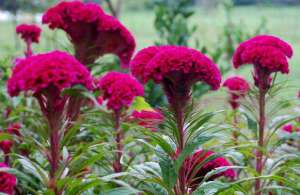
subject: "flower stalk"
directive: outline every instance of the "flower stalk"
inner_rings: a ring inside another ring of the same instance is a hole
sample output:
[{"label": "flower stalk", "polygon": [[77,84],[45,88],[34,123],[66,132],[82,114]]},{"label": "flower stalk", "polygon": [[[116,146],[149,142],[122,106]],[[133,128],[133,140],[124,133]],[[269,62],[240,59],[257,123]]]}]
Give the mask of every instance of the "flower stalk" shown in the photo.
[{"label": "flower stalk", "polygon": [[116,145],[116,149],[115,160],[113,164],[113,168],[115,173],[119,173],[122,172],[122,167],[121,160],[123,153],[123,142],[122,144],[123,134],[122,129],[120,127],[121,118],[120,114],[120,110],[116,110],[115,112],[114,110],[115,125],[115,129],[116,135],[115,139]]}]

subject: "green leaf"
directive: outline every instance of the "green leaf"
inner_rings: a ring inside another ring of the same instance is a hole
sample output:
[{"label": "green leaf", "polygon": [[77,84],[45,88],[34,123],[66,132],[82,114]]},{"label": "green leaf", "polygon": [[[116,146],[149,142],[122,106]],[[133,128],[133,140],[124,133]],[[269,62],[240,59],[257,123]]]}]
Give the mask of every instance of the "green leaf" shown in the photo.
[{"label": "green leaf", "polygon": [[229,187],[231,185],[229,184],[224,183],[217,181],[211,181],[209,182],[205,182],[201,185],[194,191],[192,195],[213,195],[217,193],[218,191]]},{"label": "green leaf", "polygon": [[174,161],[173,161],[167,157],[163,158],[160,158],[159,164],[162,172],[162,176],[163,180],[166,185],[169,191],[171,189],[175,186],[177,179],[177,172],[175,168]]},{"label": "green leaf", "polygon": [[153,109],[146,101],[144,97],[138,96],[137,98],[136,96],[130,108],[133,110],[140,111],[145,110],[152,111]]}]

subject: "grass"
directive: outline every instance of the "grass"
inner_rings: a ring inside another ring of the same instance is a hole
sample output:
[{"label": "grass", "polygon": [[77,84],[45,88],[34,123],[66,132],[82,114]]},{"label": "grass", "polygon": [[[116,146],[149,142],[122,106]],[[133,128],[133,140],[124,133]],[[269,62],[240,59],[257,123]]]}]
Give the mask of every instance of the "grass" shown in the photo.
[{"label": "grass", "polygon": [[[279,36],[293,45],[295,53],[293,58],[291,61],[291,72],[290,76],[284,78],[291,78],[295,84],[299,83],[300,67],[296,67],[298,63],[300,63],[300,7],[295,6],[287,7],[256,7],[237,7],[234,9],[232,17],[235,24],[240,24],[248,31],[254,31],[260,23],[262,18],[268,19],[266,28],[268,33]],[[208,10],[198,9],[191,22],[191,26],[193,23],[199,27],[195,35],[200,41],[201,45],[212,46],[218,44],[218,41],[225,23],[225,13],[220,9]],[[137,40],[137,45],[138,49],[151,45],[158,39],[155,30],[153,26],[154,14],[152,11],[133,10],[129,11],[123,12],[121,20],[133,33]],[[22,54],[22,49],[15,50],[14,33],[14,26],[10,23],[2,23],[0,25],[0,56],[5,56],[9,54],[18,55]],[[47,27],[44,27],[43,38],[40,45],[36,46],[38,51],[48,51],[58,46],[50,43],[45,37],[51,38],[59,41],[55,41],[64,46],[68,45],[68,42],[65,36],[62,32],[53,33],[48,30]],[[244,74],[246,71],[242,71]],[[247,73],[249,75],[248,70]]]}]

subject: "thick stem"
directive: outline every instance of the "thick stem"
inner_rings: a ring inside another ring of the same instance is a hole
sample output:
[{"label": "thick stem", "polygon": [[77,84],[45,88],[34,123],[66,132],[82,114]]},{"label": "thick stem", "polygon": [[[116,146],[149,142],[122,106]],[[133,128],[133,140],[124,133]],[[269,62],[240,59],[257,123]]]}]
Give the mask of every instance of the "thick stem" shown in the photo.
[{"label": "thick stem", "polygon": [[4,155],[4,163],[9,166],[10,164],[10,160],[9,155],[10,154],[6,153]]},{"label": "thick stem", "polygon": [[[258,174],[258,176],[261,176],[263,168],[263,151],[262,151],[264,147],[264,134],[266,117],[265,114],[265,101],[266,89],[262,86],[264,85],[259,85],[259,129],[258,142],[258,146],[256,154],[256,171]],[[260,190],[261,190],[261,180],[259,179],[258,178],[255,182],[255,193],[256,195],[260,195],[262,194]]]},{"label": "thick stem", "polygon": [[49,188],[53,190],[55,194],[55,195],[59,195],[62,193],[58,190],[57,185],[57,180],[56,175],[59,168],[60,152],[60,132],[58,127],[53,125],[54,124],[50,124],[51,129],[50,132],[51,130],[49,137],[50,135],[50,166],[51,168],[49,176],[50,176],[50,181]]},{"label": "thick stem", "polygon": [[123,154],[123,142],[122,144],[123,134],[122,129],[120,127],[120,123],[121,119],[120,114],[120,110],[118,110],[114,112],[115,121],[115,125],[116,137],[115,136],[116,147],[115,162],[113,164],[114,172],[117,173],[122,172],[122,169],[121,158]]},{"label": "thick stem", "polygon": [[235,145],[238,145],[238,131],[237,133],[238,129],[238,122],[237,111],[235,108],[233,111],[233,121],[234,129],[232,133],[232,138]]},{"label": "thick stem", "polygon": [[29,41],[26,41],[26,47],[27,47],[25,52],[25,56],[28,57],[29,57],[33,54],[32,49],[32,43],[29,39]]},{"label": "thick stem", "polygon": [[[178,155],[180,155],[180,154],[184,148],[185,144],[185,140],[184,123],[184,110],[185,106],[179,104],[180,101],[176,101],[174,106],[173,107],[175,114],[178,132],[179,132],[178,147]],[[184,166],[182,166],[179,171],[178,181],[177,184],[179,186],[175,186],[176,189],[175,190],[176,194],[185,194],[186,190],[186,176],[185,178],[186,171]]]}]

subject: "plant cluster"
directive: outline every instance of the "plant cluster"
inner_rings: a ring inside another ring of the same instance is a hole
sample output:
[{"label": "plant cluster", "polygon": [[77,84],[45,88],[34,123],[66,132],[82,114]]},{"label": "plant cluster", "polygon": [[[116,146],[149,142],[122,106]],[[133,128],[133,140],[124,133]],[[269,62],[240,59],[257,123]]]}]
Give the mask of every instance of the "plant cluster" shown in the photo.
[{"label": "plant cluster", "polygon": [[[239,194],[300,194],[299,180],[299,114],[287,110],[292,103],[275,99],[285,86],[275,78],[278,73],[289,74],[289,60],[294,53],[290,44],[273,35],[259,35],[242,42],[233,53],[233,67],[238,69],[247,64],[253,64],[253,84],[239,75],[230,76],[222,83],[222,72],[214,60],[202,52],[187,46],[172,44],[146,47],[134,54],[136,43],[133,35],[118,19],[105,13],[97,4],[78,1],[63,1],[48,9],[43,16],[43,23],[49,26],[51,30],[59,29],[65,32],[73,46],[74,54],[57,50],[34,54],[31,47],[31,43],[38,43],[42,30],[37,26],[24,24],[17,27],[16,33],[20,34],[26,45],[25,56],[16,58],[3,80],[7,89],[2,98],[10,101],[3,109],[3,123],[1,120],[0,147],[2,152],[0,166],[0,192],[8,194],[52,194],[56,195],[71,194],[168,194],[172,195]],[[228,111],[210,111],[210,103],[204,106],[195,100],[193,88],[200,83],[205,84],[211,93],[225,87],[228,93]],[[102,58],[106,53],[118,56],[122,71],[109,71],[99,75],[93,71],[98,58]],[[145,101],[144,85],[150,82],[155,86],[160,86],[167,101],[162,107],[153,107]]]}]

